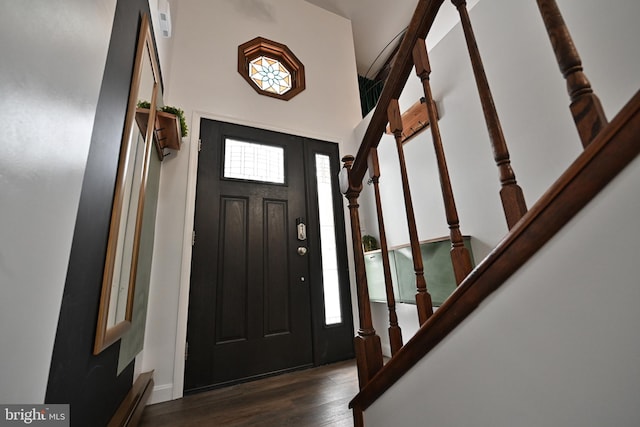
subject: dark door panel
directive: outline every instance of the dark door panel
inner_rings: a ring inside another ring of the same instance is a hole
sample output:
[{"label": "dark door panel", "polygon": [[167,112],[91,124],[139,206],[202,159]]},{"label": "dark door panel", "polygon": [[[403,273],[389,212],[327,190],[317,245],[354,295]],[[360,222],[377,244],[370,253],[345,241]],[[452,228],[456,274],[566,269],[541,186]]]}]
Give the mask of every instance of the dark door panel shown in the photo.
[{"label": "dark door panel", "polygon": [[[188,355],[185,371],[185,392],[197,391],[284,371],[350,357],[352,336],[350,304],[346,307],[347,326],[351,331],[340,357],[314,357],[314,347],[320,341],[323,347],[343,349],[345,344],[327,342],[330,337],[316,327],[318,314],[324,304],[322,296],[322,271],[317,269],[320,252],[317,232],[317,213],[309,214],[308,208],[318,208],[307,200],[316,196],[309,192],[307,175],[315,169],[305,160],[305,148],[310,142],[304,138],[203,119],[201,125],[202,147],[199,156],[195,222],[196,238],[193,250],[188,329]],[[262,178],[262,167],[256,167],[257,179],[231,173],[225,178],[225,139],[249,143],[248,147],[230,149],[228,156],[244,156],[248,165],[256,164],[258,158],[270,155],[254,152],[254,143],[274,148],[284,154],[277,160],[284,164],[284,177],[273,182]],[[306,222],[313,239],[301,239],[297,229],[300,222]],[[350,300],[346,281],[344,296]],[[300,254],[299,248],[309,249],[307,253]]]}]

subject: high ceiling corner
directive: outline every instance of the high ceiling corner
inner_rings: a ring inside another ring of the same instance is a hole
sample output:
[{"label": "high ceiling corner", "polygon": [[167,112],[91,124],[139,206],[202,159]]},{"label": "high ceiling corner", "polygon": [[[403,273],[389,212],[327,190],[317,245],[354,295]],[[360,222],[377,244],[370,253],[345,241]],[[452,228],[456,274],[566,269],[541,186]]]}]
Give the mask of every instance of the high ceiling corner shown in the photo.
[{"label": "high ceiling corner", "polygon": [[[384,64],[399,42],[399,35],[408,26],[419,0],[304,0],[309,3],[348,19],[351,20],[358,74],[372,79]],[[432,47],[449,32],[459,20],[455,7],[449,2],[444,2],[427,42],[428,46]],[[480,0],[467,0],[467,6],[470,11]]]}]

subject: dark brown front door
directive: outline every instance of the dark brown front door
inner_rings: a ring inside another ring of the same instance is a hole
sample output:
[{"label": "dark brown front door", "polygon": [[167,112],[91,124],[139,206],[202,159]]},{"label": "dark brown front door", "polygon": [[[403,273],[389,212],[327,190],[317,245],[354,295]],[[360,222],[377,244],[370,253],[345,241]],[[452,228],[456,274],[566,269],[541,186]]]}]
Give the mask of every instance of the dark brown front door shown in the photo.
[{"label": "dark brown front door", "polygon": [[[348,300],[348,285],[341,295],[342,322],[338,325],[314,321],[314,316],[324,305],[324,301],[318,301],[316,285],[322,287],[322,271],[318,272],[316,267],[321,256],[317,211],[309,213],[309,209],[317,210],[317,206],[307,200],[308,182],[305,172],[305,155],[309,147],[318,142],[283,134],[203,119],[201,125],[201,150],[199,156],[195,222],[195,242],[193,250],[185,377],[185,392],[196,391],[329,361],[318,353],[320,347],[334,347],[318,341],[334,340],[325,331],[352,328]],[[339,338],[329,359],[339,360],[350,356],[352,334],[349,330],[348,341]]]}]

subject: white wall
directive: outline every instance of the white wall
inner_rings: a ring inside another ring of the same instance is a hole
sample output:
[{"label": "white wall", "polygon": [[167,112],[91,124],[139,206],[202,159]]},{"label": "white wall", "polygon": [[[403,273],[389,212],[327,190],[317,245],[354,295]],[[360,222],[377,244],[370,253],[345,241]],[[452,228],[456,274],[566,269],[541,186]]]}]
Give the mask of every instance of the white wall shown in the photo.
[{"label": "white wall", "polygon": [[396,425],[409,426],[425,425],[425,419],[430,426],[472,426],[484,427],[530,426],[597,427],[608,425],[620,427],[640,425],[640,364],[640,339],[637,330],[640,318],[637,264],[640,251],[640,229],[635,225],[640,213],[640,159],[639,157],[538,253],[386,393],[364,413],[367,427]]},{"label": "white wall", "polygon": [[[190,240],[193,218],[197,156],[196,144],[200,116],[338,142],[347,141],[360,118],[357,78],[350,22],[305,2],[290,0],[189,0],[173,5],[173,51],[170,66],[171,77],[166,86],[165,103],[183,108],[188,118],[190,133],[177,156],[171,156],[163,162],[157,221],[156,241],[144,351],[138,359],[141,371],[155,369],[154,379],[157,385],[150,403],[182,396],[184,362],[183,357],[187,315],[190,260]],[[257,36],[261,36],[286,44],[305,65],[306,89],[288,102],[258,95],[237,72],[237,46]]]},{"label": "white wall", "polygon": [[0,25],[0,110],[0,126],[3,130],[0,164],[0,285],[3,295],[0,301],[0,403],[42,403],[44,399],[82,182],[115,9],[115,0],[88,2],[81,0],[19,2],[3,0],[1,4]]},{"label": "white wall", "polygon": [[[170,37],[169,38],[163,37],[161,32],[159,15],[160,15],[159,5],[165,1],[163,0],[149,0],[149,4],[156,43],[156,48],[159,59],[162,77],[165,87],[170,80],[171,70],[171,61],[173,49],[173,42],[174,38]],[[175,22],[177,14],[177,7],[176,0],[168,0],[170,17],[172,22]]]},{"label": "white wall", "polygon": [[[490,2],[482,1],[469,12],[511,156],[512,166],[530,207],[579,154],[581,147],[569,110],[569,98],[535,2],[519,2],[497,0]],[[431,82],[434,97],[439,103],[441,118],[439,122],[463,234],[472,235],[475,260],[479,261],[498,243],[507,231],[499,197],[499,181],[461,28],[459,23],[444,39],[431,49],[430,57],[432,69]],[[640,3],[627,0],[604,3],[594,0],[577,1],[557,0],[569,27],[589,78],[610,119],[639,87],[640,63],[640,31],[634,20],[640,13]],[[448,235],[430,135],[428,130],[404,146],[420,240]],[[389,246],[407,243],[408,238],[395,145],[391,137],[385,137],[379,149],[382,175],[380,181],[385,218]],[[371,187],[365,186],[361,200],[364,231],[373,235],[378,235]],[[412,74],[400,100],[401,109],[406,109],[423,95],[420,81]],[[373,304],[374,325],[383,341],[383,346],[388,346],[388,317],[386,308],[380,304]],[[418,323],[414,306],[399,306],[400,327],[414,331]],[[454,7],[447,2],[442,7]]]}]

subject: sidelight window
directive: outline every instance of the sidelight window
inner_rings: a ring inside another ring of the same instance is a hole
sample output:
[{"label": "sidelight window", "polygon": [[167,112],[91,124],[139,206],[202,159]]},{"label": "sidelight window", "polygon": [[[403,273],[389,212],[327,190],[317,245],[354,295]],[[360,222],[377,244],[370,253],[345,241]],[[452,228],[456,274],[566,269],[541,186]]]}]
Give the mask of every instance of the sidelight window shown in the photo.
[{"label": "sidelight window", "polygon": [[316,154],[315,158],[316,164],[316,176],[318,199],[321,248],[321,257],[323,276],[323,283],[325,318],[325,325],[340,324],[342,320],[338,267],[337,246],[335,230],[332,187],[330,164],[330,159],[328,155]]}]

